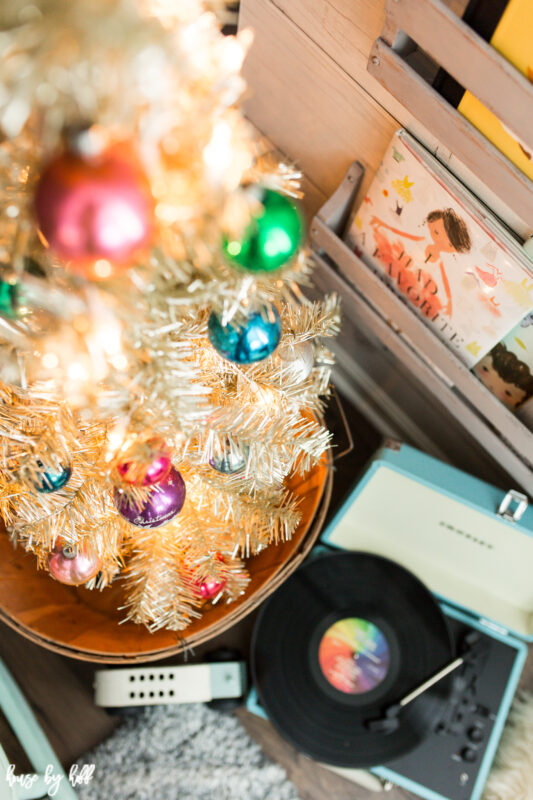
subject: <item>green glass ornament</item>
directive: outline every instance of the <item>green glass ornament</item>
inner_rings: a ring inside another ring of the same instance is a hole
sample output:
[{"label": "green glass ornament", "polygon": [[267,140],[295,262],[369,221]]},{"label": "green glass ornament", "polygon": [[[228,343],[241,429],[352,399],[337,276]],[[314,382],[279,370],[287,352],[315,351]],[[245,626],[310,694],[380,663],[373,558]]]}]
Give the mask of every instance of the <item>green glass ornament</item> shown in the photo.
[{"label": "green glass ornament", "polygon": [[19,316],[20,292],[18,283],[14,283],[0,279],[0,315],[10,319],[17,319]]},{"label": "green glass ornament", "polygon": [[252,272],[269,272],[279,269],[290,261],[298,251],[304,238],[304,221],[299,208],[285,195],[273,190],[262,188],[259,197],[262,206],[253,214],[241,240],[224,235],[222,244],[224,253],[230,262]]}]

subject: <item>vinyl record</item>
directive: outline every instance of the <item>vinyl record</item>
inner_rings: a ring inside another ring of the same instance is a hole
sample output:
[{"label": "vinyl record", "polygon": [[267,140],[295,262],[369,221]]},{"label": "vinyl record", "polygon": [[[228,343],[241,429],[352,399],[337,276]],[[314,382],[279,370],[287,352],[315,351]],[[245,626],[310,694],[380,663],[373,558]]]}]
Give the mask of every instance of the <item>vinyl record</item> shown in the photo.
[{"label": "vinyl record", "polygon": [[445,617],[428,589],[412,574],[396,563],[368,553],[342,552],[318,556],[308,561],[275,592],[262,608],[254,629],[252,648],[252,671],[259,698],[269,718],[287,740],[300,750],[320,761],[343,767],[367,767],[383,764],[415,748],[434,724],[450,691],[451,679],[444,679],[400,711],[398,729],[388,733],[369,730],[368,721],[381,717],[385,708],[397,702],[452,659],[452,644]]}]

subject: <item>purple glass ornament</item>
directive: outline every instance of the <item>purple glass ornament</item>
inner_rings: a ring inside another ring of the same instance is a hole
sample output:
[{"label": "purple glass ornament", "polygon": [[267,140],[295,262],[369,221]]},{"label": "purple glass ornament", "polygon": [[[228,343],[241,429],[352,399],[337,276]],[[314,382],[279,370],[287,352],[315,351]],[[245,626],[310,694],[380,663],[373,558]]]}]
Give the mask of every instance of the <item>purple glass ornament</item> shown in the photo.
[{"label": "purple glass ornament", "polygon": [[182,510],[186,494],[185,483],[179,471],[172,467],[167,475],[160,483],[156,484],[146,504],[141,509],[134,503],[130,503],[124,494],[115,489],[114,500],[120,514],[128,521],[135,526],[153,528],[161,526],[167,523]]}]

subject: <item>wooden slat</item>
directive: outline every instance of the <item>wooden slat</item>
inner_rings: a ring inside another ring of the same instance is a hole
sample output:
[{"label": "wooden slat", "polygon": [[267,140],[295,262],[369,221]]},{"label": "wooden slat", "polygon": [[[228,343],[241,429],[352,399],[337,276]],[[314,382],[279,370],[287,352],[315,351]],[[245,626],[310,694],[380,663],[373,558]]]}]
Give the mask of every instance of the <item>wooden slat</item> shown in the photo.
[{"label": "wooden slat", "polygon": [[[432,120],[422,122],[393,96],[367,69],[367,60],[373,41],[379,34],[385,18],[383,0],[241,0],[240,27],[252,27],[255,32],[255,41],[245,62],[244,73],[252,94],[246,105],[248,117],[279,146],[302,166],[315,187],[327,197],[343,174],[341,163],[346,167],[354,158],[365,163],[367,185],[386,148],[381,130],[404,126],[414,135],[513,229],[524,238],[533,233],[533,218],[519,202],[512,209],[498,196],[498,186],[492,188],[490,179],[484,183],[474,170],[457,159],[452,150],[439,141],[432,129]],[[460,14],[465,0],[446,0]],[[315,213],[320,206],[312,195],[307,205]],[[280,57],[280,51],[291,49],[298,58]],[[372,125],[372,119],[381,118],[379,125]],[[301,97],[304,90],[309,97]],[[373,114],[369,120],[369,106]]]},{"label": "wooden slat", "polygon": [[431,127],[434,133],[448,149],[460,155],[461,160],[511,208],[520,216],[533,224],[533,193],[532,182],[464,118],[434,90],[390,47],[379,38],[373,45],[368,66],[369,70],[394,96],[405,97],[411,111],[422,123]]},{"label": "wooden slat", "polygon": [[[419,46],[475,96],[533,150],[533,86],[524,75],[455,15],[439,0],[387,0],[387,21],[410,36]],[[387,41],[392,46],[394,41]]]},{"label": "wooden slat", "polygon": [[[307,175],[302,175],[300,188],[303,194],[302,198],[300,198],[299,203],[303,210],[306,218],[307,223],[309,223],[318,210],[327,202],[327,195],[323,192],[311,181]],[[281,162],[287,162],[287,156],[278,149],[273,142],[270,141],[263,131],[254,126],[256,135],[259,141],[261,155],[268,155]]]},{"label": "wooden slat", "polygon": [[[392,97],[366,69],[369,52],[375,39],[379,37],[386,20],[385,11],[385,0],[302,0],[272,0],[272,4],[277,8],[325,53],[387,112],[397,119],[405,118],[407,112],[396,99]],[[245,19],[251,7],[265,0],[244,0]],[[257,31],[257,38],[267,35],[262,28]]]},{"label": "wooden slat", "polygon": [[351,78],[307,37],[277,8],[268,2],[245,2],[241,8],[240,26],[252,26],[256,33],[255,41],[244,65],[243,74],[254,94],[245,103],[246,112],[255,125],[289,157],[295,160],[313,183],[327,196],[333,192],[353,159],[358,158],[365,167],[365,180],[368,185],[397,126],[396,121]]},{"label": "wooden slat", "polygon": [[[430,147],[433,143],[430,132],[422,128],[399,101],[388,93],[366,70],[367,61],[373,42],[379,37],[386,20],[385,9],[385,0],[311,0],[272,0],[272,4],[278,8],[307,36],[334,61],[384,108],[389,113],[404,125],[409,125],[411,131],[425,142]],[[447,0],[459,15],[463,12],[467,0]],[[259,2],[264,4],[264,0],[245,0],[242,4],[245,10],[253,4]],[[265,36],[264,30],[257,30],[257,36]]]}]

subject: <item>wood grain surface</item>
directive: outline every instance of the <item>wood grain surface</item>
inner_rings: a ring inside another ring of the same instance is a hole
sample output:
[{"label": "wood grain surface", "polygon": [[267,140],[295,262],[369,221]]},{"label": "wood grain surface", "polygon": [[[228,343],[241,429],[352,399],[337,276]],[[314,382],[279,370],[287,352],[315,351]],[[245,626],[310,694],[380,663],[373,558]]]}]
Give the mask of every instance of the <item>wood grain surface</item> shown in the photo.
[{"label": "wood grain surface", "polygon": [[[71,662],[32,643],[0,622],[0,656],[21,688],[43,730],[63,765],[68,767],[84,752],[91,748],[109,735],[115,727],[116,720],[94,704],[91,686],[93,675],[80,679],[71,668]],[[28,768],[28,763],[5,720],[0,726],[0,740],[6,752],[21,771]]]},{"label": "wood grain surface", "polygon": [[244,108],[254,124],[289,157],[295,160],[310,180],[327,196],[333,192],[351,161],[356,157],[365,165],[367,186],[377,168],[387,144],[398,125],[391,115],[385,112],[372,97],[323,51],[315,46],[283,11],[268,2],[242,4],[240,26],[251,26],[256,32],[254,43],[244,64],[243,73],[252,90]]},{"label": "wood grain surface", "polygon": [[[462,142],[442,137],[433,124],[430,106],[411,106],[411,97],[392,86],[386,88],[380,84],[380,76],[368,73],[367,66],[373,43],[379,37],[385,18],[385,0],[242,0],[239,26],[252,28],[256,37],[244,64],[243,73],[250,90],[244,108],[251,121],[291,158],[297,161],[312,183],[322,193],[329,196],[351,162],[358,159],[365,165],[367,182],[371,179],[383,155],[392,131],[402,126],[407,128],[512,228],[525,239],[533,230],[531,217],[519,199],[523,197],[522,180],[513,164],[504,168],[500,163],[495,177],[485,168],[479,173],[472,158],[461,159]],[[457,15],[463,12],[465,0],[445,0]],[[505,175],[514,197],[514,186],[519,194],[508,205]],[[487,161],[495,157],[491,144],[487,150]],[[498,162],[508,161],[498,154]]]}]

